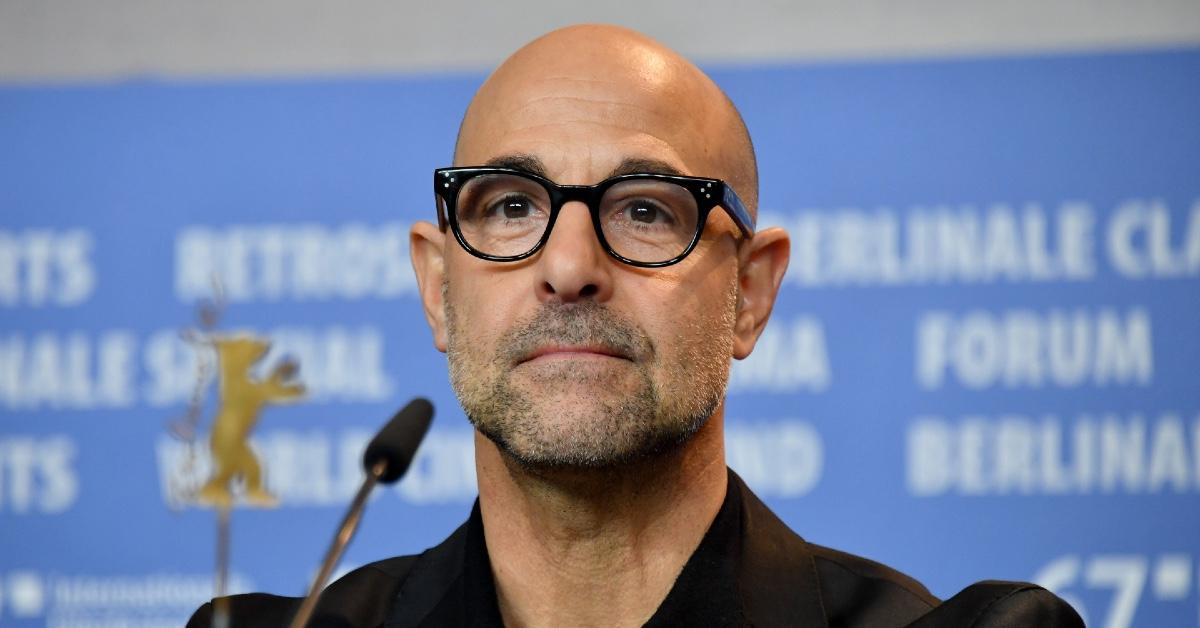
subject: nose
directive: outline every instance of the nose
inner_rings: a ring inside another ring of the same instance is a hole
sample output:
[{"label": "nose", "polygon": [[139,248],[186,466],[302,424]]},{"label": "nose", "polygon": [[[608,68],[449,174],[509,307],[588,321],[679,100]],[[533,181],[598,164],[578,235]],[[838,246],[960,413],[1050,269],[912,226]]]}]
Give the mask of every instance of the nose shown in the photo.
[{"label": "nose", "polygon": [[548,240],[540,252],[537,264],[538,280],[538,295],[541,300],[571,303],[586,299],[607,300],[612,294],[612,260],[603,249],[597,237],[586,205],[579,202],[569,202],[562,207]]}]

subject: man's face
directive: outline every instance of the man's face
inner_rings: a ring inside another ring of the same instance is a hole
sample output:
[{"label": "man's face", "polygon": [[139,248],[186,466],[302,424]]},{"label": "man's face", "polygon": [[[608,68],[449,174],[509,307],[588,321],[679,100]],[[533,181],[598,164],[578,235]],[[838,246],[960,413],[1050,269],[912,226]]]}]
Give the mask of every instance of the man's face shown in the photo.
[{"label": "man's face", "polygon": [[[623,265],[603,251],[583,203],[565,204],[547,244],[534,256],[521,262],[497,263],[474,258],[446,237],[442,293],[451,381],[470,419],[480,431],[523,464],[541,467],[606,467],[661,451],[684,441],[721,407],[733,346],[738,281],[736,228],[722,211],[711,213],[701,242],[685,260],[668,268],[646,269]],[[684,174],[721,177],[714,156],[716,138],[710,138],[711,104],[699,102],[672,65],[631,51],[628,59],[605,58],[558,68],[552,59],[501,70],[480,93],[464,125],[456,161],[462,165],[531,163],[560,184],[593,184],[637,164],[659,164]]]}]

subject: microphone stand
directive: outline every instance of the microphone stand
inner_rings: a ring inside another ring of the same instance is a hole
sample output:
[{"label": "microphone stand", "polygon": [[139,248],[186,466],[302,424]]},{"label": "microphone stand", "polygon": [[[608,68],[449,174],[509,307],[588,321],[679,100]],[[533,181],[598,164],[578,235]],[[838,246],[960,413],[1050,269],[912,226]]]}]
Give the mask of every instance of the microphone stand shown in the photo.
[{"label": "microphone stand", "polygon": [[312,615],[320,594],[346,547],[354,535],[360,522],[367,498],[380,479],[387,472],[387,459],[381,459],[372,466],[353,500],[349,509],[341,523],[322,562],[321,567],[298,611],[288,628],[304,628]]},{"label": "microphone stand", "polygon": [[408,469],[418,448],[428,429],[433,416],[433,405],[424,398],[415,398],[395,414],[368,445],[363,455],[363,460],[366,476],[348,511],[338,529],[307,595],[290,624],[290,628],[304,628],[312,616],[319,597],[333,570],[358,527],[368,496],[378,483],[390,484],[400,479]]}]

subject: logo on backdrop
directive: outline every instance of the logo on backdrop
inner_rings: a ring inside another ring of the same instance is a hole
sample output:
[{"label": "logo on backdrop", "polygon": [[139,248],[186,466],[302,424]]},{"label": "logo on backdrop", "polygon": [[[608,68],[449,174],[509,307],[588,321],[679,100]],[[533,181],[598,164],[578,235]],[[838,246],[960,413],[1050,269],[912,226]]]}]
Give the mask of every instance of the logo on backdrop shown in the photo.
[{"label": "logo on backdrop", "polygon": [[[173,505],[200,504],[228,511],[240,496],[246,504],[261,507],[278,506],[278,499],[265,488],[263,466],[248,441],[266,406],[297,401],[304,396],[305,386],[297,380],[300,364],[290,357],[281,358],[264,378],[255,375],[256,368],[269,351],[271,344],[268,339],[247,332],[219,333],[215,331],[224,307],[220,284],[214,280],[214,299],[200,303],[198,314],[200,328],[185,330],[183,337],[196,353],[196,371],[193,392],[185,417],[171,425],[171,432],[189,444],[190,453],[182,462],[182,468],[172,475],[169,500]],[[197,435],[203,414],[204,401],[215,372],[218,387],[217,408],[209,431],[208,446],[210,457],[207,465],[202,464],[198,451]]]},{"label": "logo on backdrop", "polygon": [[209,443],[213,469],[211,477],[198,493],[199,502],[221,508],[229,508],[233,502],[232,483],[239,477],[244,485],[244,497],[248,504],[267,507],[277,505],[277,499],[263,487],[262,466],[247,441],[265,405],[297,400],[304,395],[304,386],[294,381],[299,365],[292,359],[281,360],[265,379],[256,379],[250,371],[266,354],[270,346],[269,341],[247,334],[214,337],[211,341],[217,355],[219,378],[219,408],[212,426]]}]

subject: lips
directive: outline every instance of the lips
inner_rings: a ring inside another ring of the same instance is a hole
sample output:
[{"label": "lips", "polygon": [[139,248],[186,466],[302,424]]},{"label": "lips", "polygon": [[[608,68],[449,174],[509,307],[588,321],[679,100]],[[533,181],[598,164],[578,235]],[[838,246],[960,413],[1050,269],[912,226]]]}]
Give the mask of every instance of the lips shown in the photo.
[{"label": "lips", "polygon": [[616,348],[602,345],[576,345],[554,344],[539,347],[523,356],[517,363],[518,365],[541,358],[560,358],[599,356],[631,360],[631,357],[624,352]]},{"label": "lips", "polygon": [[609,358],[638,362],[654,359],[654,347],[647,335],[635,324],[597,301],[585,300],[578,303],[564,304],[553,302],[546,302],[526,319],[519,320],[500,336],[496,349],[497,357],[512,368],[537,360],[558,361],[565,367],[577,362],[582,369],[590,361],[600,365]]}]

